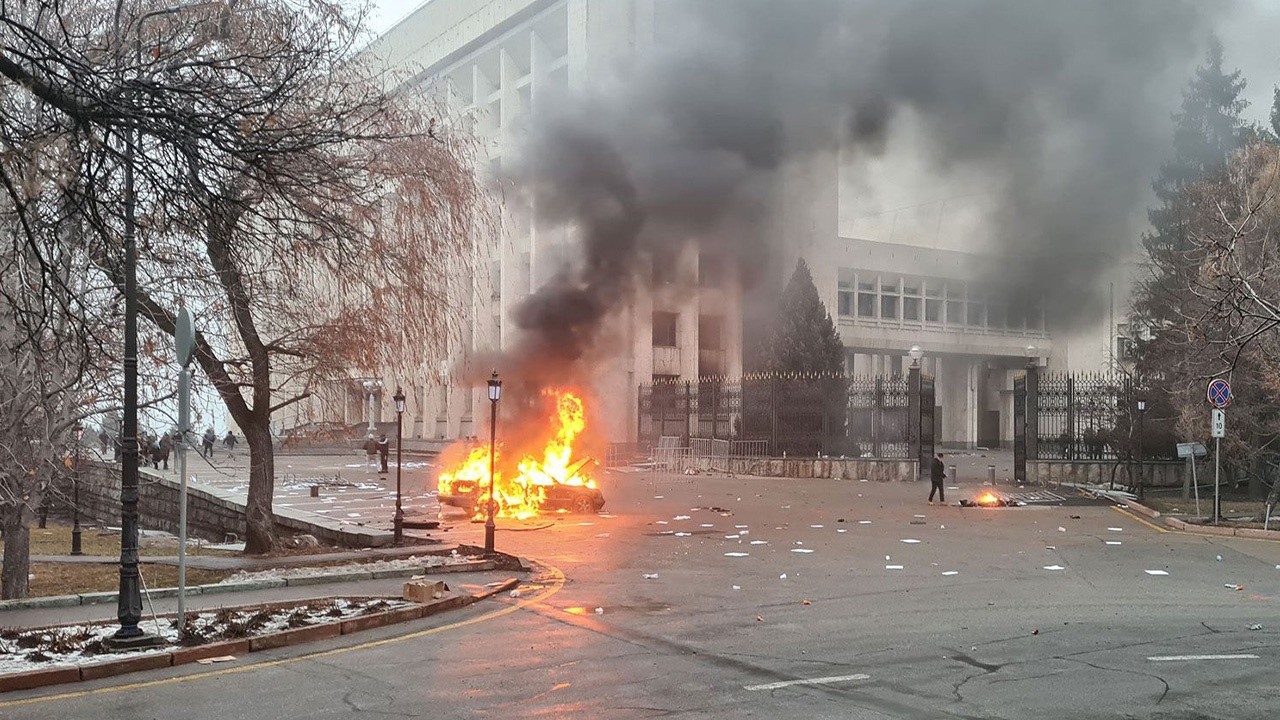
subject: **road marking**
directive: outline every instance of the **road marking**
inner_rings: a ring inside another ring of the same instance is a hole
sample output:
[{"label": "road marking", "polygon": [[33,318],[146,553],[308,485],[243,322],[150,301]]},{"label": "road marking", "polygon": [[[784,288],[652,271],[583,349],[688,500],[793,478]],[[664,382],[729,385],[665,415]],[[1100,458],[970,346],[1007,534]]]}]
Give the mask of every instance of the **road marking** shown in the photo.
[{"label": "road marking", "polygon": [[870,675],[862,674],[853,674],[851,675],[822,677],[818,678],[804,679],[777,682],[755,685],[744,686],[744,689],[751,691],[769,691],[796,685],[811,685],[870,679]]},{"label": "road marking", "polygon": [[1204,655],[1150,656],[1146,660],[1156,662],[1179,661],[1227,660],[1259,659],[1259,656],[1255,654],[1208,654]]},{"label": "road marking", "polygon": [[553,577],[544,591],[503,608],[468,619],[411,633],[308,654],[156,680],[7,701],[0,701],[0,709],[63,700],[75,699],[187,682],[228,675],[237,674],[259,669],[290,664],[300,661],[329,657],[355,651],[369,649],[433,635],[454,629],[469,626],[511,614],[529,605],[543,601],[560,591],[565,583],[565,575],[558,568],[542,563],[551,573]]}]

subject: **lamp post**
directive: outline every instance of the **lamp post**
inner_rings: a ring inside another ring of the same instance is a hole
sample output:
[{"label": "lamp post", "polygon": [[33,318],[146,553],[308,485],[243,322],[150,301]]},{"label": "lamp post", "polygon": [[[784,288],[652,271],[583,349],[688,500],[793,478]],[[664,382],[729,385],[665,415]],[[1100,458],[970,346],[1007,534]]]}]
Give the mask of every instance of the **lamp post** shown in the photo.
[{"label": "lamp post", "polygon": [[82,556],[82,534],[79,516],[79,488],[81,465],[81,451],[83,443],[84,427],[78,424],[75,431],[76,442],[72,480],[73,488],[73,525],[71,537],[71,556]]},{"label": "lamp post", "polygon": [[491,403],[490,463],[489,486],[489,494],[485,532],[485,554],[490,554],[494,553],[495,537],[495,522],[494,487],[496,483],[495,468],[496,449],[495,445],[496,433],[496,415],[497,405],[500,398],[502,381],[498,378],[498,372],[494,370],[488,384],[488,397]]},{"label": "lamp post", "polygon": [[918,471],[917,480],[924,479],[924,469],[928,460],[925,455],[923,439],[923,431],[924,419],[921,375],[922,371],[921,362],[923,352],[919,346],[912,346],[908,352],[910,363],[908,371],[909,413],[909,425],[908,438],[912,455],[916,458]]},{"label": "lamp post", "polygon": [[[124,286],[123,425],[121,433],[121,555],[117,614],[120,626],[112,638],[116,646],[133,646],[155,644],[159,639],[146,635],[140,627],[142,605],[138,564],[138,526],[139,466],[137,435],[138,425],[138,389],[137,266],[135,168],[135,151],[140,139],[140,129],[135,127],[125,131],[123,200],[124,204],[123,257]],[[142,29],[146,21],[154,17],[213,7],[226,7],[225,3],[220,0],[216,2],[199,2],[154,10],[140,16],[134,29],[134,65],[140,68],[142,60]],[[118,24],[116,34],[118,42],[121,38]]]},{"label": "lamp post", "polygon": [[1138,398],[1137,403],[1138,416],[1137,463],[1137,487],[1139,500],[1144,499],[1143,465],[1144,457],[1144,445],[1145,413],[1147,409],[1147,403],[1145,398]]},{"label": "lamp post", "polygon": [[394,541],[398,546],[403,540],[403,525],[404,517],[402,505],[402,486],[401,482],[402,476],[402,438],[403,416],[406,406],[406,398],[401,388],[398,387],[393,397],[397,416],[397,452],[396,491],[396,503],[393,524]]}]

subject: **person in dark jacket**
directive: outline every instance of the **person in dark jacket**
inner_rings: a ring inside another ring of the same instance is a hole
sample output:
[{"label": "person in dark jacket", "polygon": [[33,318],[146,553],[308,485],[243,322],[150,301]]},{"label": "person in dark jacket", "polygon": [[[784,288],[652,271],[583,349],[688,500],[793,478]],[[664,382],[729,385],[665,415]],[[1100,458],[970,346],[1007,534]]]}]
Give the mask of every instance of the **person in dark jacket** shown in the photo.
[{"label": "person in dark jacket", "polygon": [[213,428],[208,427],[202,438],[202,456],[212,459],[215,445],[217,440],[217,436]]},{"label": "person in dark jacket", "polygon": [[928,500],[930,505],[934,505],[934,494],[937,493],[939,502],[945,504],[944,481],[946,476],[942,453],[938,453],[931,463],[931,489]]},{"label": "person in dark jacket", "polygon": [[380,473],[384,474],[388,473],[389,441],[385,433],[382,433],[377,442],[377,449],[380,460]]}]

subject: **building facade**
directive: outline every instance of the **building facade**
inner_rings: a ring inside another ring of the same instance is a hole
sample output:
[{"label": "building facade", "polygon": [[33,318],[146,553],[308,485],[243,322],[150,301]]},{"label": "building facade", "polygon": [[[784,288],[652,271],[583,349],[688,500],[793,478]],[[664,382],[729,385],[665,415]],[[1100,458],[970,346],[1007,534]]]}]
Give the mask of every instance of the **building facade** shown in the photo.
[{"label": "building facade", "polygon": [[[843,186],[839,153],[807,158],[781,171],[775,232],[796,256],[806,258],[847,350],[847,370],[856,374],[891,374],[905,371],[908,350],[917,345],[925,352],[924,371],[937,379],[937,437],[945,444],[973,447],[1007,442],[1012,436],[1012,378],[1030,362],[1042,365],[1066,362],[1066,341],[1052,336],[1038,306],[1011,306],[974,279],[982,254],[903,232],[870,231],[845,220],[841,202],[851,191]],[[593,73],[651,48],[665,18],[663,0],[430,0],[378,39],[368,51],[386,65],[447,96],[453,115],[471,118],[495,177],[518,149],[531,113],[563,91],[587,86]],[[595,388],[610,439],[622,441],[637,437],[637,386],[656,380],[695,380],[706,375],[735,376],[742,373],[742,292],[736,268],[724,258],[702,255],[693,243],[667,257],[652,258],[651,285],[609,321],[614,359],[601,365]],[[468,364],[489,351],[511,347],[520,333],[511,321],[511,311],[574,256],[571,231],[539,227],[528,199],[500,196],[500,226],[494,238],[475,238],[474,275],[460,282],[470,314],[445,362],[401,383],[410,397],[406,431],[423,438],[452,438],[483,434],[484,389],[472,381],[482,374]],[[362,379],[332,391],[323,415],[361,423],[369,407]],[[374,414],[386,414],[395,382],[387,381],[372,403]],[[1107,331],[1090,345],[1110,346]]]}]

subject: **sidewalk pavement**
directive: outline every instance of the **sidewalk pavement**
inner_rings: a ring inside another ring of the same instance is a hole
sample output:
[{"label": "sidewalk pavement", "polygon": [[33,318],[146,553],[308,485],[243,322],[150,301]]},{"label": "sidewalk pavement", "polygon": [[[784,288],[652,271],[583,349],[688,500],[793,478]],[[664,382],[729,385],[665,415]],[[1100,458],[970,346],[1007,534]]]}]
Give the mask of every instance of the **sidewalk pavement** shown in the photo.
[{"label": "sidewalk pavement", "polygon": [[[384,578],[351,582],[339,582],[314,585],[278,587],[268,589],[221,593],[206,592],[186,598],[186,612],[195,612],[229,606],[251,605],[279,601],[317,599],[329,597],[400,596],[406,578]],[[5,611],[0,619],[5,627],[35,627],[59,624],[99,621],[113,621],[116,616],[115,604],[95,605],[48,608],[16,609]],[[459,573],[430,577],[446,582],[450,588],[477,593],[487,583],[521,575],[510,570]],[[152,614],[161,615],[177,611],[177,598],[154,599],[149,603],[145,594],[143,600],[143,630],[151,630]]]},{"label": "sidewalk pavement", "polygon": [[[336,563],[398,559],[415,556],[448,554],[460,546],[436,541],[435,543],[404,547],[376,548],[320,554],[267,557],[188,555],[186,559],[186,567],[210,570],[252,571],[278,568],[315,566]],[[32,555],[31,562],[104,564],[118,564],[119,556],[108,556]],[[177,556],[140,557],[140,562],[154,564],[177,565]],[[425,538],[412,538],[416,540],[428,540]]]}]

